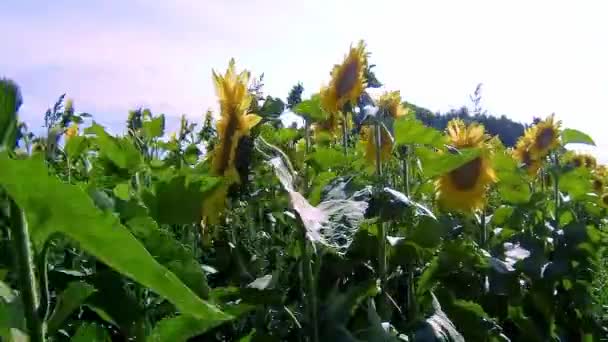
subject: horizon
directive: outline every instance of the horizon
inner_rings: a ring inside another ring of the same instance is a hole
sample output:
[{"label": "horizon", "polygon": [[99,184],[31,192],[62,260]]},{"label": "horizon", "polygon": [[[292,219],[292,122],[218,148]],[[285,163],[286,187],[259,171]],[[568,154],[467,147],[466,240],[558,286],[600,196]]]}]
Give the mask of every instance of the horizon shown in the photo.
[{"label": "horizon", "polygon": [[482,106],[493,116],[504,115],[516,122],[530,123],[535,116],[543,118],[554,112],[564,126],[586,132],[595,140],[597,148],[574,146],[575,150],[592,151],[602,163],[608,162],[608,137],[603,134],[604,97],[608,92],[608,48],[601,44],[608,34],[608,25],[601,15],[608,6],[599,1],[590,1],[572,5],[566,2],[539,1],[532,3],[516,1],[505,4],[490,4],[480,1],[464,1],[457,4],[445,1],[429,1],[424,3],[380,1],[373,4],[373,11],[362,1],[325,3],[318,0],[291,4],[270,0],[253,3],[237,0],[228,2],[180,0],[170,3],[153,3],[140,0],[125,2],[113,0],[82,3],[74,0],[60,0],[51,4],[38,0],[1,2],[0,11],[5,15],[0,25],[2,32],[15,32],[4,37],[9,48],[0,61],[2,76],[10,78],[20,85],[25,100],[20,115],[32,128],[42,122],[44,111],[64,92],[74,100],[76,110],[92,113],[95,119],[106,126],[123,125],[129,109],[148,107],[155,113],[166,113],[168,123],[176,122],[182,113],[200,123],[207,108],[217,109],[210,70],[224,71],[231,56],[236,59],[238,70],[249,69],[254,76],[264,73],[264,94],[284,98],[296,82],[303,82],[305,98],[328,82],[332,66],[341,61],[351,43],[364,39],[371,54],[370,63],[377,64],[375,71],[385,90],[400,90],[404,100],[437,113],[470,105],[469,97],[478,83],[483,83]]}]

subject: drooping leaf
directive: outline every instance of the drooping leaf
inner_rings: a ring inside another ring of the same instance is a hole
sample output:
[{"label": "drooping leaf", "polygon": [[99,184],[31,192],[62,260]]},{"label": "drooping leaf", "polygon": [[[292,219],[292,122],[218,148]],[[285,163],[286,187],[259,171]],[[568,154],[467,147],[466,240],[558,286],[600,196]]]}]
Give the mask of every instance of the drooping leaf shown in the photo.
[{"label": "drooping leaf", "polygon": [[375,191],[368,210],[366,214],[368,216],[379,216],[381,220],[398,220],[402,218],[409,218],[409,214],[412,213],[417,216],[428,216],[431,218],[435,219],[434,214],[425,206],[412,200],[401,192],[388,187],[385,187],[381,192]]},{"label": "drooping leaf", "polygon": [[145,137],[150,139],[153,138],[161,137],[164,135],[165,121],[165,115],[159,115],[159,116],[149,121],[143,122],[143,132]]},{"label": "drooping leaf", "polygon": [[529,201],[531,196],[531,191],[523,170],[519,169],[516,161],[510,156],[505,153],[497,152],[493,159],[493,165],[498,181],[498,190],[501,196],[501,198],[510,203],[518,204],[519,203],[525,203]]},{"label": "drooping leaf", "polygon": [[590,175],[588,170],[584,168],[579,168],[574,170],[567,172],[563,174],[559,177],[559,189],[569,194],[575,198],[579,198],[592,191],[590,179]]},{"label": "drooping leaf", "polygon": [[132,142],[125,138],[120,138],[114,137],[108,134],[103,127],[93,122],[93,125],[85,130],[85,134],[95,134],[97,144],[102,155],[109,159],[113,164],[119,168],[133,172],[141,165],[141,156]]},{"label": "drooping leaf", "polygon": [[441,132],[433,128],[426,126],[419,120],[411,116],[409,116],[396,120],[394,124],[395,140],[397,145],[404,145],[419,144],[432,146],[440,148],[445,144],[447,140]]},{"label": "drooping leaf", "polygon": [[335,149],[326,147],[318,147],[315,151],[310,154],[308,158],[318,170],[325,171],[343,167],[348,164],[346,163],[347,157],[343,153]]},{"label": "drooping leaf", "polygon": [[37,246],[41,246],[48,236],[55,232],[61,232],[79,243],[81,248],[116,270],[150,288],[171,301],[184,313],[211,320],[225,320],[230,317],[198,297],[171,272],[157,262],[147,251],[112,214],[102,212],[95,208],[90,198],[77,186],[62,183],[56,178],[49,176],[43,161],[38,159],[12,160],[5,154],[0,154],[0,183],[21,208],[25,211],[34,242]]},{"label": "drooping leaf", "polygon": [[48,324],[48,332],[51,336],[60,328],[64,322],[74,311],[80,307],[89,296],[95,292],[95,288],[91,285],[84,282],[71,282],[68,286],[58,297],[54,310],[49,319]]},{"label": "drooping leaf", "polygon": [[422,165],[424,175],[430,178],[445,174],[471,161],[480,155],[480,149],[463,149],[455,153],[442,153],[436,152],[430,149],[422,148],[417,148],[415,152],[419,155]]},{"label": "drooping leaf", "polygon": [[73,159],[79,156],[87,149],[89,145],[89,141],[87,137],[83,136],[75,136],[67,140],[65,147],[65,150],[69,158]]},{"label": "drooping leaf", "polygon": [[450,342],[464,342],[465,340],[463,336],[458,331],[452,322],[442,310],[440,304],[433,294],[432,295],[434,313],[430,317],[426,319],[423,325],[415,331],[414,340],[417,341],[427,341]]},{"label": "drooping leaf", "polygon": [[591,145],[595,146],[593,139],[588,135],[584,133],[574,129],[564,129],[561,134],[562,142],[565,145],[571,143],[577,143]]},{"label": "drooping leaf", "polygon": [[293,108],[294,112],[308,119],[312,122],[322,121],[326,119],[328,115],[321,107],[320,98],[318,94],[312,96],[310,100],[305,100],[300,103]]},{"label": "drooping leaf", "polygon": [[21,94],[18,86],[11,80],[2,78],[0,81],[0,148],[4,147],[8,149],[15,148],[18,124],[17,113],[22,102]]},{"label": "drooping leaf", "polygon": [[219,179],[208,176],[201,176],[187,177],[184,175],[175,175],[168,179],[159,181],[155,184],[154,193],[146,192],[144,195],[144,201],[149,209],[151,216],[155,218],[159,223],[174,224],[188,224],[200,222],[202,213],[201,211],[203,200],[207,194],[219,184]]},{"label": "drooping leaf", "polygon": [[167,341],[178,342],[186,342],[191,338],[202,334],[219,325],[222,322],[199,319],[185,315],[182,315],[164,319],[158,322],[148,337],[148,341],[155,342],[163,342]]},{"label": "drooping leaf", "polygon": [[78,329],[75,334],[70,340],[72,342],[107,342],[112,341],[108,333],[102,326],[92,323],[83,323]]},{"label": "drooping leaf", "polygon": [[326,304],[326,309],[322,314],[327,325],[346,325],[351,316],[363,301],[367,298],[375,296],[379,290],[374,280],[370,280],[359,284],[354,284],[345,291],[339,291],[335,288],[328,297],[328,301]]},{"label": "drooping leaf", "polygon": [[172,234],[168,231],[161,230],[151,218],[140,216],[127,221],[127,225],[138,239],[143,243],[146,248],[159,263],[166,267],[179,277],[181,281],[185,284],[201,298],[208,298],[209,288],[206,280],[206,276],[201,266],[197,261],[191,251],[176,240]]}]

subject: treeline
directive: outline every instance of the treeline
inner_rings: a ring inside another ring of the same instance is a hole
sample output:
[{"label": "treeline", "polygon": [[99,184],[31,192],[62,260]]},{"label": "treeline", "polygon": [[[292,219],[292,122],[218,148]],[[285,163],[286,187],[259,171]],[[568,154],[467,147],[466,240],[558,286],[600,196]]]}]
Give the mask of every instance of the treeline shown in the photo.
[{"label": "treeline", "polygon": [[525,127],[522,123],[515,122],[503,115],[499,117],[491,116],[484,112],[482,113],[471,114],[467,107],[462,107],[457,110],[453,109],[446,113],[434,113],[425,108],[419,107],[413,104],[406,102],[407,106],[414,111],[417,118],[427,125],[440,130],[444,130],[448,122],[455,118],[459,118],[468,123],[473,121],[478,122],[484,125],[488,133],[492,135],[498,135],[504,145],[510,147],[515,145],[519,137],[523,135]]}]

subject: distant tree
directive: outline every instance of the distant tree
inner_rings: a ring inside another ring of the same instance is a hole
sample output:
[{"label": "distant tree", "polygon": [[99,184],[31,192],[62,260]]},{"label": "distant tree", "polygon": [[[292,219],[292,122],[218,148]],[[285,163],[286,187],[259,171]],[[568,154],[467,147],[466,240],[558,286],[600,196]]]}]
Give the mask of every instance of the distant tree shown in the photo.
[{"label": "distant tree", "polygon": [[301,102],[302,100],[302,94],[304,89],[302,84],[299,81],[297,84],[293,86],[288,95],[287,102],[287,108],[291,109]]}]

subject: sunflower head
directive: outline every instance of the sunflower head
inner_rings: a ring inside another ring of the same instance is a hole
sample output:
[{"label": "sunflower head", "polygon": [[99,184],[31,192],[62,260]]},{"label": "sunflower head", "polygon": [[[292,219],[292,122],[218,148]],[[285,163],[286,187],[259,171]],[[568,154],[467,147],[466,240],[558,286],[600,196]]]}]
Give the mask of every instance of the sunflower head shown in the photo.
[{"label": "sunflower head", "polygon": [[605,193],[601,195],[600,200],[600,205],[605,208],[608,208],[608,193]]},{"label": "sunflower head", "polygon": [[403,116],[407,114],[407,110],[402,104],[401,96],[399,91],[394,91],[390,92],[386,92],[382,95],[380,97],[377,102],[378,107],[391,117],[395,119]]},{"label": "sunflower head", "polygon": [[537,174],[542,165],[541,160],[536,159],[534,155],[531,152],[531,148],[533,141],[530,135],[523,135],[518,141],[513,152],[513,156],[527,171],[529,175],[533,176]]},{"label": "sunflower head", "polygon": [[607,169],[605,165],[600,165],[596,168],[595,172],[597,176],[604,178],[608,177],[608,167]]},{"label": "sunflower head", "polygon": [[597,166],[597,161],[595,157],[589,154],[584,154],[583,156],[584,160],[584,164],[586,168],[591,169],[595,169]]},{"label": "sunflower head", "polygon": [[457,119],[449,122],[447,128],[448,136],[452,144],[457,148],[480,148],[482,151],[479,156],[472,160],[440,177],[436,182],[437,196],[440,204],[446,209],[464,212],[472,212],[485,206],[485,195],[487,187],[496,181],[496,177],[491,165],[489,148],[485,142],[485,130],[483,126],[475,123],[468,126],[461,120]]},{"label": "sunflower head", "polygon": [[79,129],[77,124],[73,124],[68,128],[66,129],[65,134],[67,139],[69,139],[75,137],[77,134],[78,136]]},{"label": "sunflower head", "polygon": [[67,113],[72,113],[74,111],[73,100],[70,98],[69,98],[65,101],[64,110]]},{"label": "sunflower head", "polygon": [[559,146],[559,130],[561,125],[560,121],[555,122],[554,113],[544,120],[539,122],[538,124],[531,128],[525,133],[532,137],[533,141],[531,148],[533,155],[538,159],[544,158],[551,150]]},{"label": "sunflower head", "polygon": [[598,193],[602,193],[605,186],[605,180],[602,178],[596,175],[597,176],[593,176],[592,181],[592,187],[594,192]]},{"label": "sunflower head", "polygon": [[597,166],[597,163],[596,158],[589,154],[579,153],[571,157],[570,162],[573,167],[578,168],[585,168],[590,170],[594,170]]},{"label": "sunflower head", "polygon": [[234,181],[238,181],[238,173],[235,167],[235,160],[238,144],[242,137],[249,135],[250,129],[262,119],[258,116],[247,112],[252,99],[247,87],[250,75],[248,71],[244,71],[238,74],[236,73],[234,60],[231,60],[228,69],[224,75],[213,73],[213,79],[220,106],[220,118],[217,123],[218,142],[214,149],[213,153],[212,170],[215,175],[220,175],[231,178]]},{"label": "sunflower head", "polygon": [[[375,136],[376,131],[374,126],[364,126],[361,131],[361,136],[363,144],[365,148],[365,157],[368,165],[372,166],[376,164],[376,153],[377,149],[375,140],[376,134]],[[389,133],[381,126],[381,144],[380,151],[381,161],[385,161],[390,159],[394,143]]]},{"label": "sunflower head", "polygon": [[366,86],[365,72],[367,67],[367,53],[365,49],[365,43],[361,40],[356,47],[351,47],[342,64],[335,65],[331,73],[331,79],[330,84],[326,89],[326,94],[322,98],[322,104],[325,110],[329,112],[334,112],[340,110],[348,102],[356,102]]}]

